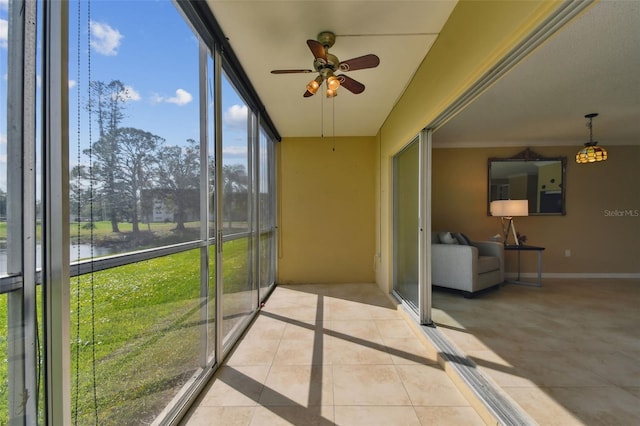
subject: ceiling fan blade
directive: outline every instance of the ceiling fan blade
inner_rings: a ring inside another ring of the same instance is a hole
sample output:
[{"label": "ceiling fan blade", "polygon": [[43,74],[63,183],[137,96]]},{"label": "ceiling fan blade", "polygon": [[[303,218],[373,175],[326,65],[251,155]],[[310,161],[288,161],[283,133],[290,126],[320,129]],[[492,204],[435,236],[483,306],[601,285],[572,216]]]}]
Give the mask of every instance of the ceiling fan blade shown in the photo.
[{"label": "ceiling fan blade", "polygon": [[365,86],[361,83],[345,75],[341,74],[336,76],[339,81],[341,86],[355,94],[360,94],[365,90]]},{"label": "ceiling fan blade", "polygon": [[363,69],[373,68],[379,66],[380,60],[377,55],[371,54],[366,55],[362,56],[343,61],[339,64],[339,69],[344,72],[356,70]]},{"label": "ceiling fan blade", "polygon": [[283,74],[302,73],[310,73],[314,72],[314,71],[307,69],[281,69],[277,70],[272,70],[271,73],[274,74]]},{"label": "ceiling fan blade", "polygon": [[327,60],[325,47],[319,42],[318,41],[309,39],[308,41],[307,39],[307,44],[313,54],[315,58],[320,58],[324,60],[325,61]]},{"label": "ceiling fan blade", "polygon": [[304,94],[303,96],[306,97],[304,98],[310,97],[314,95],[315,94],[307,90]]}]

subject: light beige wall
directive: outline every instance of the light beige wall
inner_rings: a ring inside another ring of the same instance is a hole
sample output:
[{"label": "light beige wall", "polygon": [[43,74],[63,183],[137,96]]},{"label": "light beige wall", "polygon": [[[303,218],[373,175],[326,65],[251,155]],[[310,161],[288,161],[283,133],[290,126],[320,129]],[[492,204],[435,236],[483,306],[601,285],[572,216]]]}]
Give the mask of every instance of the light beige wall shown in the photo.
[{"label": "light beige wall", "polygon": [[374,282],[373,266],[375,247],[375,197],[376,139],[371,137],[332,138],[285,138],[278,146],[279,261],[278,266],[278,283],[325,283]]},{"label": "light beige wall", "polygon": [[417,134],[458,98],[560,5],[559,1],[499,1],[459,1],[431,50],[417,71],[412,81],[391,112],[379,133],[379,168],[376,175],[378,191],[377,199],[376,254],[376,282],[383,291],[391,291],[391,262],[392,258],[391,235],[391,158]]},{"label": "light beige wall", "polygon": [[[566,174],[566,216],[532,216],[515,218],[516,230],[528,237],[527,244],[544,246],[543,273],[576,275],[583,274],[640,274],[640,251],[637,247],[640,235],[640,146],[608,146],[609,159],[601,163],[582,165],[575,163],[575,154],[580,147],[550,147],[533,147],[535,152],[545,156],[564,156],[568,158]],[[452,149],[434,149],[433,154],[433,230],[448,230],[466,233],[471,239],[484,240],[500,232],[499,218],[487,216],[487,161],[489,157],[510,157],[521,151],[523,147],[506,148]],[[537,259],[533,253],[522,255],[522,272],[537,272]],[[515,271],[516,259],[511,254],[507,260],[507,271]],[[571,257],[564,257],[567,249],[571,251]]]}]

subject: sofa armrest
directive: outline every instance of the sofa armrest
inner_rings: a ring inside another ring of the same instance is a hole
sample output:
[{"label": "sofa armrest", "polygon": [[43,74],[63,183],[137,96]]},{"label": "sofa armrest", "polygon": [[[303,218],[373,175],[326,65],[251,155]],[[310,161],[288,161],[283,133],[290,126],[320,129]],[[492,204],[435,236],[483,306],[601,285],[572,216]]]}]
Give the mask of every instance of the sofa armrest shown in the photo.
[{"label": "sofa armrest", "polygon": [[504,245],[502,242],[486,241],[478,242],[475,241],[471,242],[474,246],[478,248],[478,252],[480,256],[491,256],[498,257],[500,261],[501,280],[504,280],[504,263],[505,265]]},{"label": "sofa armrest", "polygon": [[502,258],[504,257],[504,244],[500,242],[488,241],[484,241],[480,242],[474,241],[470,244],[478,248],[478,252],[480,256],[496,256]]},{"label": "sofa armrest", "polygon": [[474,246],[442,244],[431,244],[431,263],[432,283],[436,285],[459,289],[468,291],[472,291],[472,285],[477,279],[477,268],[478,248]]}]

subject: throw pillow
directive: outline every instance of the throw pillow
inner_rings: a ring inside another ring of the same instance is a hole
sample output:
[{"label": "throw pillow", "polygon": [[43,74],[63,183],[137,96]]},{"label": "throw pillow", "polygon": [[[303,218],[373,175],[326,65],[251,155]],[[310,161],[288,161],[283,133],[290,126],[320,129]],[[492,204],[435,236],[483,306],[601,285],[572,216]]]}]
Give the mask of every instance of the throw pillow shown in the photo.
[{"label": "throw pillow", "polygon": [[457,239],[455,237],[454,238],[450,232],[440,232],[439,235],[439,239],[442,244],[459,244]]},{"label": "throw pillow", "polygon": [[461,233],[455,233],[454,235],[456,239],[460,245],[471,245],[471,243],[469,239],[465,234]]}]

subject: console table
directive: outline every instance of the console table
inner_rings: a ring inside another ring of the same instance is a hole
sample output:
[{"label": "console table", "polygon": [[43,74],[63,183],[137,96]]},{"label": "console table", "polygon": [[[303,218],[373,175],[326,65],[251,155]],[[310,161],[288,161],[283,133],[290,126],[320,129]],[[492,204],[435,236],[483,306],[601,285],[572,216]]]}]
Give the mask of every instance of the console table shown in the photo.
[{"label": "console table", "polygon": [[[527,245],[505,245],[504,248],[505,251],[517,251],[518,255],[518,261],[517,278],[515,283],[519,284],[523,284],[536,286],[541,287],[542,285],[542,252],[546,249],[543,247]],[[522,251],[536,251],[538,254],[538,278],[537,283],[531,282],[521,281],[520,278],[521,271],[520,270],[520,256]]]}]

